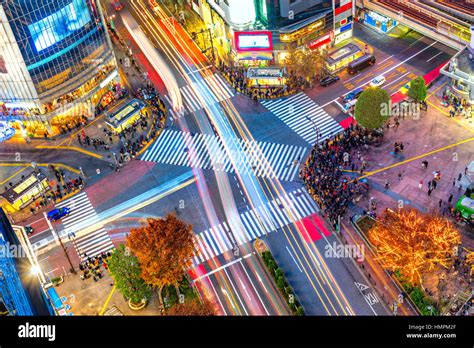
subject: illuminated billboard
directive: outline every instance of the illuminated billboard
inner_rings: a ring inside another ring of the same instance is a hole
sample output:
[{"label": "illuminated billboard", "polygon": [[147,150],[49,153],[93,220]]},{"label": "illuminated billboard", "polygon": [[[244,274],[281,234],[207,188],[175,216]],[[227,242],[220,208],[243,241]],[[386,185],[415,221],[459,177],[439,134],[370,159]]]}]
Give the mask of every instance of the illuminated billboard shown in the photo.
[{"label": "illuminated billboard", "polygon": [[27,25],[37,51],[41,51],[51,46],[67,37],[77,30],[85,26],[91,19],[85,0],[73,0],[71,4],[48,16],[35,23]]},{"label": "illuminated billboard", "polygon": [[260,51],[272,51],[272,33],[269,31],[254,31],[250,32],[234,32],[235,43],[235,47],[237,52]]}]

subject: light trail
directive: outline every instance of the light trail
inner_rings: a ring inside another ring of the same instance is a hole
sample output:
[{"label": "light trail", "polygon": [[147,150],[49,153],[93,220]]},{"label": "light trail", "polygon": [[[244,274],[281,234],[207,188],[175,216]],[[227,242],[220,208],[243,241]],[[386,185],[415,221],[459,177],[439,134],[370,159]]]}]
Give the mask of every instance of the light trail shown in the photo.
[{"label": "light trail", "polygon": [[[224,108],[230,117],[238,127],[243,139],[250,139],[251,135],[246,128],[237,112],[229,101],[222,102],[223,109],[214,105],[208,106],[205,110],[215,127],[218,134],[221,138],[227,153],[235,168],[235,154],[246,154],[239,148],[233,143],[228,139],[235,139],[236,136],[223,112]],[[301,241],[301,230],[298,236],[293,236],[293,232],[288,226],[288,233],[291,234],[306,263],[317,281],[319,277],[314,273],[313,268],[317,269],[319,275],[323,280],[327,279],[328,275],[344,302],[348,303],[328,269],[317,249],[313,246],[314,251],[310,249],[306,243],[296,243],[297,238]],[[238,241],[243,232],[243,227],[235,208],[235,200],[227,197],[233,197],[226,175],[224,178],[217,175],[217,179],[219,187],[219,193],[226,208],[225,213],[234,233],[237,233],[235,237]],[[249,199],[251,205],[255,208],[255,203],[261,203],[257,205],[263,205],[267,200],[259,183],[255,178],[241,175],[237,173],[240,181],[243,185],[246,196],[253,199]],[[183,76],[184,80],[192,87],[196,95],[203,104],[208,99],[212,89],[216,88],[216,86],[211,87],[208,85],[192,84],[197,80],[193,73],[193,80],[187,76]],[[169,51],[168,47],[175,51],[174,55],[182,64],[176,64],[170,59],[177,68],[182,75],[184,69],[180,65],[185,66],[189,72],[195,71],[187,66],[187,62],[182,59],[179,52],[174,48],[172,42],[168,41],[169,45],[161,44],[165,50]],[[283,201],[286,210],[295,222],[294,213],[290,212],[295,209],[288,205],[287,201]],[[312,257],[312,262],[308,262],[304,254],[300,244],[303,244],[305,251],[309,253]],[[271,187],[277,192],[285,192],[279,183]],[[204,186],[200,192],[202,198],[209,197],[208,192]],[[324,264],[324,274],[314,261],[319,260]],[[187,43],[182,44],[178,42],[187,53],[193,54],[193,50],[185,47]],[[327,300],[331,303],[323,287],[319,284]],[[200,69],[204,75],[210,75],[206,69]],[[206,212],[208,216],[211,216],[210,221],[214,220],[211,212]],[[346,307],[339,303],[340,307],[346,313]],[[331,292],[338,298],[331,284]],[[292,249],[296,253],[293,243],[289,241]],[[156,30],[160,30],[159,26],[155,24]],[[312,285],[316,293],[319,293],[317,289]],[[199,125],[202,127],[203,123],[199,121]],[[162,40],[158,37],[154,37],[159,41]],[[254,262],[254,269],[257,268]],[[176,37],[178,40],[183,38]],[[324,300],[320,299],[323,304]],[[240,123],[243,125],[241,129]],[[269,188],[268,184],[264,184]],[[306,230],[302,232],[308,233]],[[261,149],[254,149],[258,151]]]}]

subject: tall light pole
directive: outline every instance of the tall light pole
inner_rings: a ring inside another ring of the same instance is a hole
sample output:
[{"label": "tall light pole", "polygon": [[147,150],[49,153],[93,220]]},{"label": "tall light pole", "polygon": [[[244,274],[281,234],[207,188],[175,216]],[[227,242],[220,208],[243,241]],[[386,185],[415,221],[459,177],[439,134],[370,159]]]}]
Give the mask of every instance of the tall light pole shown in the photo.
[{"label": "tall light pole", "polygon": [[44,217],[48,224],[48,225],[52,232],[53,236],[55,236],[55,238],[59,243],[67,259],[70,266],[70,271],[74,274],[76,274],[77,273],[73,265],[69,255],[67,249],[64,245],[61,237],[54,229],[52,225],[45,212],[43,212]]}]

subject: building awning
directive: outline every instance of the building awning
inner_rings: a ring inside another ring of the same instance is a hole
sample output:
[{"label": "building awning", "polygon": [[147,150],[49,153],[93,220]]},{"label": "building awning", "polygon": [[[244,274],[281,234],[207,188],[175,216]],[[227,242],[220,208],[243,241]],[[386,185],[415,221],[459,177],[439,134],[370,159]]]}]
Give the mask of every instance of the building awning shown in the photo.
[{"label": "building awning", "polygon": [[47,291],[50,299],[54,307],[58,310],[63,308],[63,304],[54,287],[50,287]]}]

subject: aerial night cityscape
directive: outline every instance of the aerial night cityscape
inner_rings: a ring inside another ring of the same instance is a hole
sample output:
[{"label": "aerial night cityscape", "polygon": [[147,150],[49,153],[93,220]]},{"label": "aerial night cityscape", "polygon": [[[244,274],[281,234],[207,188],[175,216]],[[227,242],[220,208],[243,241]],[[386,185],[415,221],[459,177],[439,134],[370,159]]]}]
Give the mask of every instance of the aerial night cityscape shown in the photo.
[{"label": "aerial night cityscape", "polygon": [[[78,317],[88,317],[92,325],[121,323],[111,327],[120,343],[120,330],[133,326],[147,330],[191,319],[188,326],[214,327],[215,336],[233,325],[225,317],[238,317],[239,332],[257,330],[254,336],[285,335],[283,325],[260,331],[258,325],[283,320],[295,330],[320,326],[321,337],[330,323],[347,326],[354,334],[370,325],[378,337],[393,336],[399,342],[457,344],[474,315],[474,2],[469,0],[0,0],[0,325],[17,342],[61,340]],[[259,317],[252,325],[245,317]]]}]

